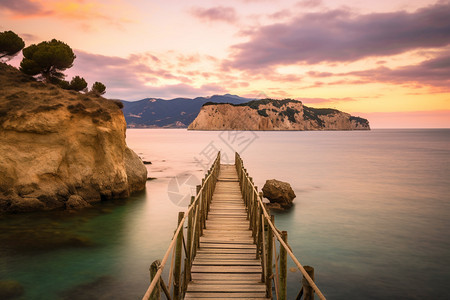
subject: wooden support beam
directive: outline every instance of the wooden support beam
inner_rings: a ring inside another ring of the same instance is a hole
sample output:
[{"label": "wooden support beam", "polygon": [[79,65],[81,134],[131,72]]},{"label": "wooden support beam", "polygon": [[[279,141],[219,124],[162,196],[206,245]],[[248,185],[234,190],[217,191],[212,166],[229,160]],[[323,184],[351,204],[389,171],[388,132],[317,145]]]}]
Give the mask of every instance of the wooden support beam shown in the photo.
[{"label": "wooden support beam", "polygon": [[[287,252],[285,248],[281,246],[280,247],[280,279],[279,281],[280,285],[280,289],[279,300],[286,300],[287,298]],[[282,235],[281,235],[284,242],[287,242],[287,231],[282,231]]]},{"label": "wooden support beam", "polygon": [[[150,269],[150,281],[151,283],[154,277],[155,277],[158,270],[161,264],[162,263],[158,260],[156,260],[151,264]],[[160,300],[160,283],[159,285],[160,279],[151,294],[149,299],[152,300]]]},{"label": "wooden support beam", "polygon": [[[178,300],[182,299],[181,278],[181,267],[182,253],[183,231],[181,230],[178,235],[177,238],[175,252],[175,262],[173,272],[174,279],[173,290],[173,298],[174,300]],[[178,217],[178,225],[183,221],[184,217],[184,212],[179,212]]]}]

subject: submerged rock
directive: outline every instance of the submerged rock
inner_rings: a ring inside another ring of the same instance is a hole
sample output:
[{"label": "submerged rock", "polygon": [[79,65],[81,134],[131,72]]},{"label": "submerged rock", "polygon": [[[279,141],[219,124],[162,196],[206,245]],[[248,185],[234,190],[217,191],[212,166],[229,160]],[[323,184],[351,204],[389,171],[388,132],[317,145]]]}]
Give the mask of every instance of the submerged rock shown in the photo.
[{"label": "submerged rock", "polygon": [[118,105],[113,101],[72,91],[63,90],[54,85],[35,82],[11,66],[0,63],[0,78],[1,84],[0,95],[0,212],[21,212],[62,208],[72,208],[84,206],[89,202],[126,197],[132,192],[144,189],[147,177],[147,170],[137,155],[127,147],[125,140],[126,123],[122,112]]},{"label": "submerged rock", "polygon": [[71,195],[67,201],[66,204],[66,209],[71,210],[77,210],[92,206],[89,203],[80,196],[78,195]]},{"label": "submerged rock", "polygon": [[65,291],[60,294],[61,299],[68,300],[100,299],[123,299],[120,294],[118,286],[120,286],[120,283],[116,281],[113,277],[109,276],[101,276],[89,282],[83,283],[79,285],[73,287]]},{"label": "submerged rock", "polygon": [[293,201],[296,196],[290,184],[286,182],[281,181],[274,179],[270,179],[272,180],[267,180],[263,188],[262,187],[263,195],[266,198],[270,201],[269,207],[273,209],[283,210],[292,207]]},{"label": "submerged rock", "polygon": [[0,280],[0,299],[5,299],[3,300],[11,299],[15,299],[23,295],[24,291],[24,289],[20,282],[13,280]]}]

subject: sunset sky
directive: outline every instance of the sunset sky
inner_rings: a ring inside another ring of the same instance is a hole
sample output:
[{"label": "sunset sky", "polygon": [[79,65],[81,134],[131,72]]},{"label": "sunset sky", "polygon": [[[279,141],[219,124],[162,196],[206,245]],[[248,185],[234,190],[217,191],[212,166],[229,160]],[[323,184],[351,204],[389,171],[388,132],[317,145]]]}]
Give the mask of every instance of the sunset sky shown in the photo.
[{"label": "sunset sky", "polygon": [[[368,118],[373,128],[394,127],[450,127],[450,1],[406,0],[382,0],[372,1],[350,0],[262,0],[183,1],[114,0],[0,0],[0,31],[11,30],[20,35],[27,45],[55,38],[65,42],[73,48],[77,57],[72,68],[65,72],[69,81],[75,74],[84,77],[91,86],[94,81],[102,81],[107,87],[106,97],[127,100],[138,100],[149,97],[164,98],[208,96],[227,93],[248,97],[295,98],[312,107],[330,107]],[[18,56],[9,62],[17,67],[22,57]]]}]

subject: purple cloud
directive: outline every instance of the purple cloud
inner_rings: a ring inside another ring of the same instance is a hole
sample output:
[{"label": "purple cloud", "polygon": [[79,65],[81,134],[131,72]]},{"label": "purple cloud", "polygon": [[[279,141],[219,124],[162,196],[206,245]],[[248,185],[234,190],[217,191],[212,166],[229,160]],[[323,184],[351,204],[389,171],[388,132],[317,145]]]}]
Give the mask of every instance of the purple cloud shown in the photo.
[{"label": "purple cloud", "polygon": [[230,7],[225,7],[219,6],[217,7],[208,8],[208,9],[197,7],[191,9],[191,14],[196,17],[202,20],[211,21],[221,21],[230,23],[234,23],[238,20],[238,16],[234,8]]},{"label": "purple cloud", "polygon": [[27,0],[1,0],[0,3],[0,7],[4,8],[10,11],[23,16],[33,15],[46,13],[40,4],[33,1]]},{"label": "purple cloud", "polygon": [[280,23],[264,26],[255,31],[248,33],[250,41],[236,45],[232,47],[233,53],[225,63],[224,68],[231,67],[250,70],[266,68],[278,65],[284,65],[300,63],[311,64],[323,62],[351,62],[367,57],[396,55],[414,49],[443,47],[450,44],[450,1],[445,1],[418,10],[412,13],[402,11],[387,13],[378,13],[363,15],[356,15],[344,10],[337,10],[306,14],[285,23]]},{"label": "purple cloud", "polygon": [[362,79],[373,81],[385,82],[398,84],[417,83],[421,85],[424,84],[443,88],[448,91],[450,88],[450,50],[434,58],[422,62],[416,65],[406,66],[391,69],[383,66],[373,69],[361,71],[357,71],[346,73],[340,75],[351,75],[356,76]]}]

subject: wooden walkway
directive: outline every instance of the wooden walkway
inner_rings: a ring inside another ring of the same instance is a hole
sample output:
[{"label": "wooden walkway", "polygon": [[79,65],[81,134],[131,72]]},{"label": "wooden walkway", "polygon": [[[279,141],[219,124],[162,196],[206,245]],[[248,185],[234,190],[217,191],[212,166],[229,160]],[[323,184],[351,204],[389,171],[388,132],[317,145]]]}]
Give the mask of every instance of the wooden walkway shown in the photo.
[{"label": "wooden walkway", "polygon": [[242,197],[235,165],[221,165],[218,181],[212,199],[206,227],[200,240],[200,246],[197,250],[197,254],[193,262],[191,273],[193,280],[189,283],[184,299],[228,299],[232,298],[247,299],[266,299],[266,285],[261,281],[262,273],[261,261],[256,258],[256,246],[253,241],[246,210]]}]

